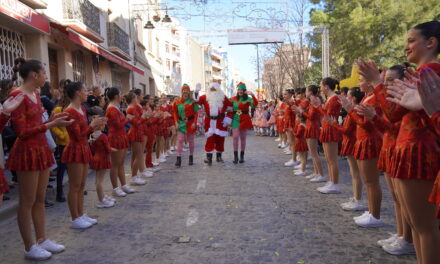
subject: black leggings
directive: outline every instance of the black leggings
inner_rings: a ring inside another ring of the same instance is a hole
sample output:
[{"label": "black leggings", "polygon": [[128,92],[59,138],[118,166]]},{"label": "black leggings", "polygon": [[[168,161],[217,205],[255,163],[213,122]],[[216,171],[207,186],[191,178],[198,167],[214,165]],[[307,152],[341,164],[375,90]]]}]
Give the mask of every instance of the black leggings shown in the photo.
[{"label": "black leggings", "polygon": [[61,195],[63,192],[63,180],[65,172],[67,167],[66,164],[61,162],[62,154],[64,150],[65,146],[61,145],[57,145],[55,156],[57,164],[57,196]]}]

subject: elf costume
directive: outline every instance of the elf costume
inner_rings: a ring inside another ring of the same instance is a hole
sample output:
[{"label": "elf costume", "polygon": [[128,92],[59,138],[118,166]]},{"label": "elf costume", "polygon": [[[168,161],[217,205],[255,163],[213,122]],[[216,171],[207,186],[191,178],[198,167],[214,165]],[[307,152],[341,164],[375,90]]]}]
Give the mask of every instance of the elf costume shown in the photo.
[{"label": "elf costume", "polygon": [[[177,137],[178,142],[177,153],[177,160],[175,165],[179,167],[181,166],[181,157],[183,146],[184,141],[186,136],[188,140],[190,153],[189,160],[189,165],[193,165],[194,140],[194,136],[197,129],[197,120],[198,116],[199,106],[196,101],[193,100],[190,95],[190,89],[189,85],[185,84],[182,87],[182,97],[176,100],[173,105],[173,113],[175,124],[176,122],[178,126]],[[188,95],[186,99],[182,98],[185,91]]]},{"label": "elf costume", "polygon": [[[249,96],[246,93],[246,87],[245,83],[241,82],[237,85],[237,90],[243,90],[243,96],[234,96],[231,100],[233,107],[233,111],[227,115],[232,119],[232,125],[231,123],[233,137],[234,159],[233,163],[237,164],[238,162],[243,163],[244,161],[244,154],[246,146],[246,140],[247,130],[253,129],[253,126],[250,114],[249,113],[250,107],[255,108],[258,104],[258,100],[253,95]],[[240,160],[238,160],[238,143],[239,139],[241,141],[241,145]]]}]

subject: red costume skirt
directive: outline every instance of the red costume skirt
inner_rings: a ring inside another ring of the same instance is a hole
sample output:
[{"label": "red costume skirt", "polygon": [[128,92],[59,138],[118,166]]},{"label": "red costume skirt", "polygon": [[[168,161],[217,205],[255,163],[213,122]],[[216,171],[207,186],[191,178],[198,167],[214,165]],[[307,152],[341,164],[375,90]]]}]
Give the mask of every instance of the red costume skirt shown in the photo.
[{"label": "red costume skirt", "polygon": [[294,147],[294,151],[297,152],[304,152],[308,151],[308,147],[305,138],[296,138],[295,140]]},{"label": "red costume skirt", "polygon": [[318,126],[307,126],[304,134],[305,138],[312,138],[319,139],[321,131],[320,127]]},{"label": "red costume skirt", "polygon": [[389,146],[387,147],[382,147],[382,149],[381,149],[378,161],[378,168],[379,170],[387,173],[391,173],[391,167],[392,159],[394,152],[395,146]]},{"label": "red costume skirt", "polygon": [[111,169],[112,167],[110,160],[108,156],[109,155],[104,156],[100,155],[94,155],[90,163],[90,168],[93,169],[99,170],[104,169]]},{"label": "red costume skirt", "polygon": [[128,138],[126,134],[122,134],[124,135],[108,135],[108,140],[111,147],[119,150],[121,149],[125,149],[129,148],[130,144],[129,143]]},{"label": "red costume skirt", "polygon": [[53,165],[55,161],[54,160],[53,155],[49,148],[47,144],[42,144],[37,146],[27,145],[18,138],[10,151],[6,166],[7,170],[17,171],[24,170],[22,171],[37,170],[43,170],[47,169]]},{"label": "red costume skirt", "polygon": [[92,160],[92,156],[90,148],[88,144],[81,144],[77,143],[69,142],[67,146],[65,148],[62,155],[62,162],[65,163],[88,163]]},{"label": "red costume skirt", "polygon": [[6,178],[2,169],[0,169],[0,194],[4,194],[5,192],[9,190],[9,187],[6,181]]},{"label": "red costume skirt", "polygon": [[360,160],[364,160],[369,159],[378,158],[380,153],[382,142],[381,138],[377,137],[368,137],[368,138],[357,140],[354,147],[354,152],[353,154],[355,159]]},{"label": "red costume skirt", "polygon": [[391,177],[396,178],[412,179],[435,180],[440,168],[440,158],[439,153],[440,149],[436,146],[434,146],[429,142],[419,140],[415,142],[406,142],[404,146],[399,146],[399,143],[396,143],[395,152],[391,164]]},{"label": "red costume skirt", "polygon": [[338,142],[342,140],[342,136],[340,131],[339,131],[335,128],[325,123],[323,123],[320,136],[320,140],[322,143],[333,142]]},{"label": "red costume skirt", "polygon": [[286,131],[285,127],[284,118],[280,117],[281,118],[277,118],[276,127],[277,125],[277,132],[280,133],[284,133]]},{"label": "red costume skirt", "polygon": [[132,127],[131,127],[127,134],[128,139],[130,143],[133,142],[143,142],[145,138],[144,139],[145,134],[145,130],[144,129],[140,129]]},{"label": "red costume skirt", "polygon": [[343,137],[342,144],[340,152],[340,156],[349,156],[354,155],[354,152],[356,140],[355,138]]}]

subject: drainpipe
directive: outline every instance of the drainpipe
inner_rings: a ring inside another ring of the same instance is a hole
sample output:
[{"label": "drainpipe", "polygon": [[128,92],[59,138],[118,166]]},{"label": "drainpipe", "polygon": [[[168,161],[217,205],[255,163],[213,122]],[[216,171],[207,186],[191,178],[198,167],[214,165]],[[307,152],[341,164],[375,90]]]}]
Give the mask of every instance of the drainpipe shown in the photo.
[{"label": "drainpipe", "polygon": [[[128,12],[129,30],[129,41],[131,44],[133,52],[133,63],[135,66],[137,61],[136,58],[136,50],[135,43],[132,38],[132,27],[131,23],[132,23],[131,11],[131,7],[130,0],[128,0]],[[131,79],[132,86],[130,90],[133,88],[135,88],[134,77],[134,72],[132,71],[130,71]]]}]

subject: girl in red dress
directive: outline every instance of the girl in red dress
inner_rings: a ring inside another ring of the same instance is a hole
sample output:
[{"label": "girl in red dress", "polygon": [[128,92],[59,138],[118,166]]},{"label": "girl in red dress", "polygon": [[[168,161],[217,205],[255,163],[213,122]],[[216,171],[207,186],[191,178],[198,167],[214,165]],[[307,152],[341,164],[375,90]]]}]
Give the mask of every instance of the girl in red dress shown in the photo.
[{"label": "girl in red dress", "polygon": [[117,150],[110,146],[107,135],[101,132],[105,127],[104,123],[99,129],[93,132],[91,136],[91,150],[93,155],[92,159],[90,163],[90,168],[96,170],[96,177],[95,182],[96,190],[98,198],[98,202],[96,205],[97,208],[106,208],[113,207],[115,203],[115,199],[105,195],[102,185],[106,171],[112,167],[110,160],[110,153]]},{"label": "girl in red dress", "polygon": [[[337,124],[336,120],[328,118],[326,122],[340,131],[343,135],[342,145],[340,153],[341,156],[346,156],[349,165],[350,173],[352,177],[353,197],[347,202],[341,204],[341,207],[345,210],[350,211],[354,211],[363,210],[365,207],[362,202],[362,183],[359,172],[359,168],[357,162],[354,157],[354,149],[356,141],[356,131],[357,126],[355,122],[351,116],[348,114],[346,118],[345,118],[343,126]],[[357,87],[354,87],[348,92],[347,97],[350,103],[354,106],[358,105],[363,99],[365,94]]]},{"label": "girl in red dress", "polygon": [[[340,96],[340,99],[344,107],[348,114],[354,121],[357,125],[356,134],[356,142],[354,150],[354,157],[357,161],[361,176],[366,186],[369,212],[361,216],[354,218],[356,224],[362,227],[380,227],[384,225],[380,218],[380,214],[382,195],[379,179],[379,171],[377,167],[377,164],[382,142],[382,135],[373,122],[358,113],[345,97]],[[373,92],[373,87],[361,77],[360,82],[361,91],[367,93],[361,102],[361,105],[376,107],[376,112],[380,115],[380,110],[376,105],[376,98]]]},{"label": "girl in red dress", "polygon": [[299,155],[300,161],[300,167],[298,170],[294,171],[294,174],[298,176],[303,176],[307,175],[306,170],[307,157],[307,153],[308,149],[307,144],[305,137],[306,123],[305,125],[306,119],[304,116],[299,113],[298,112],[296,119],[300,122],[298,126],[294,132],[295,139],[294,150]]},{"label": "girl in red dress", "polygon": [[[392,157],[394,152],[396,141],[400,126],[400,122],[391,123],[386,116],[381,117],[377,115],[373,107],[367,107],[363,106],[359,109],[366,118],[373,121],[376,126],[383,134],[383,139],[382,148],[380,152],[378,163],[378,169],[384,172],[385,179],[389,190],[393,199],[396,221],[396,230],[397,232],[387,239],[379,240],[378,243],[386,251],[391,254],[401,255],[402,254],[414,254],[415,249],[412,243],[412,239],[411,228],[402,213],[402,207],[398,192],[398,188],[396,188],[396,178],[390,177]],[[384,81],[385,85],[392,85],[395,79],[403,80],[406,67],[399,65],[395,65],[386,71]],[[404,243],[396,243],[396,242],[404,241]]]},{"label": "girl in red dress", "polygon": [[308,176],[311,182],[320,182],[325,181],[321,160],[318,154],[318,140],[320,133],[321,114],[318,108],[321,102],[318,96],[319,94],[319,87],[315,85],[310,85],[306,91],[306,97],[310,99],[310,104],[307,110],[305,110],[302,108],[297,108],[297,111],[301,113],[306,119],[306,123],[305,136],[308,148],[310,152],[313,161],[314,173]]},{"label": "girl in red dress", "polygon": [[153,161],[152,156],[153,158],[153,147],[155,143],[156,137],[156,127],[155,123],[157,122],[158,118],[154,115],[153,111],[154,105],[153,107],[154,102],[152,97],[149,95],[144,96],[145,102],[144,110],[147,114],[147,119],[145,123],[145,134],[147,138],[146,149],[145,161],[145,165],[148,171],[152,172],[156,172],[160,170],[158,167],[154,167]]},{"label": "girl in red dress", "polygon": [[142,177],[142,165],[144,161],[143,152],[144,152],[143,143],[145,139],[144,132],[145,130],[143,126],[144,121],[144,116],[142,108],[138,104],[136,93],[131,92],[124,96],[125,100],[128,105],[127,112],[127,118],[131,125],[129,130],[127,134],[129,140],[131,144],[131,156],[132,154],[131,163],[132,176],[131,185],[145,185],[146,181]]},{"label": "girl in red dress", "polygon": [[[20,105],[24,98],[24,94],[21,94],[13,98],[12,97],[3,102],[3,105],[0,104],[0,133],[1,133],[6,125],[10,118],[11,112],[13,111]],[[2,205],[3,199],[3,194],[9,190],[9,187],[6,181],[6,179],[3,171],[3,167],[4,166],[0,165],[0,206]],[[9,91],[5,91],[6,94]]]},{"label": "girl in red dress", "polygon": [[[108,139],[111,147],[118,150],[111,153],[111,161],[112,167],[110,170],[110,177],[113,189],[113,195],[117,197],[125,197],[129,193],[134,193],[135,190],[130,187],[126,182],[124,163],[128,147],[130,146],[126,132],[125,127],[128,121],[120,109],[121,97],[120,90],[117,88],[107,88],[105,94],[109,101],[110,101],[107,107],[106,112],[108,131]],[[121,187],[118,186],[118,178],[121,185]]]},{"label": "girl in red dress", "polygon": [[87,100],[87,91],[84,85],[80,82],[71,82],[67,81],[64,90],[64,95],[68,97],[70,103],[67,107],[64,112],[69,114],[69,119],[74,120],[71,125],[66,128],[69,135],[69,142],[64,149],[61,162],[66,163],[69,181],[68,204],[72,220],[71,228],[78,229],[86,229],[97,223],[97,220],[89,217],[84,212],[84,192],[88,171],[89,162],[91,162],[92,157],[88,141],[89,134],[98,129],[104,122],[104,118],[94,118],[89,125],[87,118],[86,110],[81,104]]},{"label": "girl in red dress", "polygon": [[[341,132],[324,121],[322,124],[322,129],[320,135],[320,140],[323,146],[325,156],[327,161],[329,177],[329,182],[324,186],[318,188],[318,191],[325,194],[340,193],[339,184],[338,149],[338,145],[342,138]],[[315,105],[321,113],[322,115],[326,115],[337,120],[340,114],[341,108],[341,104],[336,93],[334,91],[339,87],[339,83],[337,80],[327,77],[321,81],[320,86],[321,90],[327,98],[327,100],[323,108]]]},{"label": "girl in red dress", "polygon": [[[37,89],[44,85],[47,78],[45,69],[40,61],[34,60],[26,60],[18,57],[15,61],[14,73],[18,72],[23,80],[22,85],[10,93],[10,97],[25,96],[20,105],[11,114],[11,123],[18,137],[10,151],[6,166],[6,169],[16,171],[18,176],[19,188],[19,204],[17,218],[19,228],[25,247],[25,257],[36,260],[49,259],[53,253],[57,253],[64,250],[64,246],[58,244],[46,238],[45,223],[45,213],[44,202],[49,176],[49,169],[54,162],[52,154],[48,146],[45,135],[45,131],[55,126],[65,126],[70,125],[71,121],[66,121],[66,115],[62,114],[53,116],[43,125],[42,118],[43,109]],[[34,243],[31,224],[33,221],[37,244]]]},{"label": "girl in red dress", "polygon": [[[438,250],[440,246],[440,232],[438,228],[438,222],[435,218],[437,207],[427,201],[433,187],[434,181],[438,174],[440,163],[439,149],[437,141],[438,137],[428,115],[422,110],[408,110],[388,100],[386,86],[382,83],[377,66],[373,63],[360,60],[358,64],[360,73],[365,79],[376,87],[374,91],[382,109],[391,122],[402,121],[396,141],[396,146],[391,165],[391,177],[397,178],[397,188],[402,197],[403,210],[412,229],[415,248],[419,263],[440,263],[440,255]],[[417,65],[419,73],[428,67],[440,75],[440,65],[438,58],[440,51],[440,21],[431,21],[416,26],[408,32],[407,43],[405,49],[408,61]],[[396,80],[397,84],[404,83]]]},{"label": "girl in red dress", "polygon": [[[310,102],[307,98],[306,95],[306,88],[299,88],[295,90],[295,102],[296,103],[291,106],[291,111],[297,115],[299,114],[299,111],[298,106],[303,112],[307,112],[309,108]],[[294,170],[294,171],[297,170],[301,169],[301,164],[299,164],[299,162],[294,160],[296,157],[295,150],[294,152],[291,160],[283,164],[286,166],[295,165]],[[296,130],[300,124],[301,123],[299,119],[295,117],[294,124],[292,129],[293,137],[294,135],[295,136]],[[295,144],[295,137],[294,137],[293,141]],[[305,153],[307,160],[307,154],[308,152]],[[306,140],[305,137],[304,135],[304,140]],[[306,143],[307,145],[307,141],[305,141]],[[307,130],[307,125],[306,128]],[[307,178],[308,179],[311,177]]]},{"label": "girl in red dress", "polygon": [[276,109],[277,123],[276,123],[280,141],[279,142],[278,147],[281,148],[285,148],[287,145],[287,143],[285,121],[285,116],[286,104],[282,101],[284,100],[281,96],[278,100],[278,105],[277,103]]},{"label": "girl in red dress", "polygon": [[[143,177],[148,178],[153,176],[153,172],[152,171],[147,169],[143,160],[144,160],[144,152],[146,148],[147,140],[147,135],[146,131],[147,123],[147,118],[151,117],[150,116],[146,111],[144,111],[143,107],[140,102],[143,102],[143,97],[142,90],[140,89],[134,89],[130,92],[133,92],[136,96],[138,104],[135,105],[135,111],[140,112],[141,112],[144,117],[140,125],[140,130],[141,128],[143,138],[142,145],[142,158],[141,156],[142,161],[140,162],[139,163],[139,171],[142,175]],[[132,164],[133,162],[133,154],[132,156]]]}]

